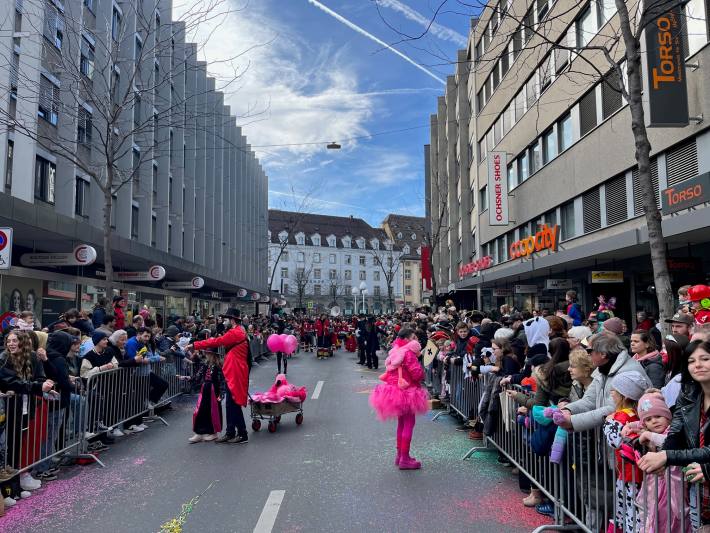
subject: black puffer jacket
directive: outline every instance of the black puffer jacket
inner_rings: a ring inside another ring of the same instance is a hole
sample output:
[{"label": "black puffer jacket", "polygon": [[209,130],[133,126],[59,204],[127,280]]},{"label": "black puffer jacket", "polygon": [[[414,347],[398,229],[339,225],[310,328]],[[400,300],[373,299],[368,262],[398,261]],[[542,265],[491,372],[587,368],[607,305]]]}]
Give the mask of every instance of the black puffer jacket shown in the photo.
[{"label": "black puffer jacket", "polygon": [[[42,395],[42,386],[46,378],[41,363],[37,358],[34,352],[32,352],[32,364],[33,376],[29,379],[24,379],[19,376],[10,363],[8,359],[9,355],[4,350],[0,355],[0,392],[14,391],[16,394],[35,395]],[[34,408],[34,402],[30,402],[31,408]]]},{"label": "black puffer jacket", "polygon": [[676,402],[676,406],[664,445],[667,457],[667,464],[673,466],[685,466],[694,462],[700,464],[706,480],[710,478],[710,446],[706,445],[701,448],[699,444],[700,433],[701,429],[705,432],[705,442],[710,444],[710,424],[706,424],[704,428],[700,428],[700,415],[703,405],[703,397],[702,390],[699,384],[694,382],[684,386]]},{"label": "black puffer jacket", "polygon": [[68,354],[74,339],[71,335],[63,331],[57,331],[49,335],[46,348],[47,358],[43,365],[46,376],[54,381],[57,389],[60,393],[60,408],[67,408],[69,405],[71,394],[74,388],[69,379],[69,367],[67,359]]}]

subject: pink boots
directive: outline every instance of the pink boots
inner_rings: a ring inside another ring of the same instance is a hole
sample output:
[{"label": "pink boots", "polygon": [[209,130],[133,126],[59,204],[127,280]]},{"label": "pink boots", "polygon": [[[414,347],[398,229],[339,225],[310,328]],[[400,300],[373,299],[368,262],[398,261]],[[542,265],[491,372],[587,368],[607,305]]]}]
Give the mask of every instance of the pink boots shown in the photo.
[{"label": "pink boots", "polygon": [[402,440],[398,449],[398,460],[396,464],[398,465],[400,470],[415,470],[421,468],[421,463],[413,458],[409,454],[411,441],[403,439]]}]

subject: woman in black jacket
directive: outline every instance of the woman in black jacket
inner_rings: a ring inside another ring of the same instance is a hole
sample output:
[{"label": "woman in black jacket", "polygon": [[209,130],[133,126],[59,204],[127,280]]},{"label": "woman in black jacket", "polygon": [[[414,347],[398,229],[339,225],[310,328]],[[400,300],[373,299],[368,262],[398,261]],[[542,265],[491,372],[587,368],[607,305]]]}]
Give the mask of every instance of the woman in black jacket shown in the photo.
[{"label": "woman in black jacket", "polygon": [[700,483],[700,518],[703,528],[698,531],[710,530],[710,355],[710,342],[701,342],[694,350],[688,359],[688,370],[692,380],[684,384],[683,388],[677,400],[673,417],[662,452],[649,452],[638,462],[643,472],[661,474],[666,466],[687,466],[691,468],[685,472],[686,480],[690,483]]}]

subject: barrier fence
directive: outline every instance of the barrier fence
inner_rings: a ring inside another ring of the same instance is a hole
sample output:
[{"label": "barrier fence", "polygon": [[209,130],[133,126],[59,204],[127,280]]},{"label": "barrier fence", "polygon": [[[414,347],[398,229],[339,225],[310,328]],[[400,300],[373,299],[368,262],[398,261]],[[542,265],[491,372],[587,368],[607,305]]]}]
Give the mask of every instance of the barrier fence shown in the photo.
[{"label": "barrier fence", "polygon": [[[560,531],[575,530],[591,533],[689,533],[709,530],[701,529],[700,513],[703,508],[699,483],[687,483],[679,467],[666,468],[662,475],[643,475],[635,463],[646,450],[635,440],[623,438],[611,432],[608,437],[600,427],[584,432],[568,431],[558,427],[550,419],[548,424],[537,422],[533,416],[517,414],[519,405],[500,388],[495,387],[490,398],[486,398],[487,387],[493,386],[490,375],[466,378],[461,367],[452,366],[450,376],[450,395],[449,412],[470,420],[478,420],[481,405],[498,420],[492,425],[485,425],[488,431],[484,436],[483,445],[474,447],[463,456],[464,460],[481,451],[498,451],[554,505],[553,524],[539,527],[536,532],[548,530]],[[554,431],[553,446],[540,448],[540,438],[543,431]],[[518,386],[504,387],[531,396],[529,392]]]}]

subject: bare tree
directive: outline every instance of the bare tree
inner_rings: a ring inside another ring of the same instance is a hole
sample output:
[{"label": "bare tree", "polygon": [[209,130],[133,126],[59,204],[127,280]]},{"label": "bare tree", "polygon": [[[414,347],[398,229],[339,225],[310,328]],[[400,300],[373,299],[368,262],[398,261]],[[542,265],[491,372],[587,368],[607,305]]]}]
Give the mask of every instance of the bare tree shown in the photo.
[{"label": "bare tree", "polygon": [[390,310],[394,310],[394,283],[397,278],[401,263],[400,261],[401,251],[396,250],[392,242],[388,238],[384,243],[384,249],[380,248],[371,248],[370,253],[376,266],[378,266],[383,275],[386,284],[388,305]]},{"label": "bare tree", "polygon": [[302,308],[305,297],[308,293],[312,291],[312,279],[313,269],[311,264],[308,264],[296,269],[295,277],[292,279],[293,283],[291,287],[292,294],[296,296],[298,303],[298,308]]},{"label": "bare tree", "polygon": [[[43,26],[34,28],[28,39],[38,39],[41,56],[30,59],[42,63],[48,73],[41,76],[12,57],[0,57],[0,61],[12,66],[9,91],[17,104],[0,112],[0,129],[28,137],[43,149],[71,165],[99,189],[103,200],[101,223],[103,234],[103,258],[109,295],[114,277],[111,249],[112,213],[115,199],[127,185],[133,183],[133,198],[150,198],[151,189],[142,185],[141,174],[150,162],[165,156],[171,165],[178,159],[178,149],[173,144],[172,128],[180,129],[186,137],[210,130],[224,143],[234,148],[230,139],[219,138],[224,119],[222,103],[213,105],[202,98],[214,90],[225,90],[244,73],[235,66],[233,78],[220,78],[220,87],[195,90],[188,95],[184,89],[188,80],[218,62],[198,62],[198,55],[206,43],[192,44],[186,41],[206,26],[213,28],[235,11],[223,0],[210,0],[187,9],[178,19],[161,24],[159,13],[145,2],[125,2],[105,23],[98,17],[95,28],[87,27],[82,11],[86,2],[76,1],[67,2],[63,12],[45,0],[24,0],[24,25],[38,20]],[[229,63],[239,58],[238,54],[219,63]],[[55,46],[43,44],[43,35]],[[170,207],[152,205],[156,209]]]},{"label": "bare tree", "polygon": [[[592,3],[592,10],[600,9],[592,15],[602,20],[601,27],[593,33],[582,31],[582,38],[571,44],[565,37],[564,32],[579,8],[579,3],[573,2],[543,13],[532,8],[521,15],[508,8],[509,2],[491,3],[458,1],[459,6],[471,9],[471,15],[479,16],[484,10],[498,21],[498,32],[503,31],[502,19],[509,18],[515,21],[515,33],[522,32],[522,43],[526,50],[534,51],[528,58],[536,63],[548,54],[558,51],[570,54],[570,66],[561,74],[576,82],[601,82],[620,93],[629,108],[639,179],[639,188],[648,235],[652,267],[660,316],[668,317],[674,314],[674,301],[667,264],[666,250],[662,228],[662,220],[651,175],[650,155],[651,147],[646,126],[646,114],[642,103],[643,85],[642,81],[641,40],[647,27],[680,4],[675,0],[650,0],[640,3],[617,0],[601,0]],[[505,46],[496,48],[491,42],[492,50],[486,50],[484,56],[470,59],[471,68],[478,69],[491,62],[495,63],[508,52]],[[407,35],[388,24],[405,42],[422,39],[447,0],[440,2],[428,27],[419,35]],[[686,28],[691,17],[685,12],[679,26]],[[451,63],[443,55],[436,55],[443,63]],[[510,37],[516,38],[515,34],[508,34],[502,43],[507,44]],[[444,220],[444,213],[436,213],[440,220]]]}]

